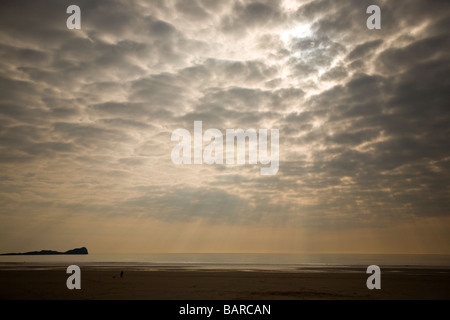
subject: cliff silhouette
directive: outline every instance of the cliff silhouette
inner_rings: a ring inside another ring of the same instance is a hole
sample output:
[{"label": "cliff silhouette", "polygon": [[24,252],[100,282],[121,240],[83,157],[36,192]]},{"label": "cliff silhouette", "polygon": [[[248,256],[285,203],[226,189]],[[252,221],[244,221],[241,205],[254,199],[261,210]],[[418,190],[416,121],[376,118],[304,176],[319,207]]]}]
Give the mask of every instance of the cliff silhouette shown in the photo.
[{"label": "cliff silhouette", "polygon": [[77,248],[69,250],[64,252],[60,252],[51,250],[31,251],[32,252],[18,253],[10,253],[0,254],[3,255],[77,255],[88,254],[88,252],[87,248],[83,247],[79,248]]}]

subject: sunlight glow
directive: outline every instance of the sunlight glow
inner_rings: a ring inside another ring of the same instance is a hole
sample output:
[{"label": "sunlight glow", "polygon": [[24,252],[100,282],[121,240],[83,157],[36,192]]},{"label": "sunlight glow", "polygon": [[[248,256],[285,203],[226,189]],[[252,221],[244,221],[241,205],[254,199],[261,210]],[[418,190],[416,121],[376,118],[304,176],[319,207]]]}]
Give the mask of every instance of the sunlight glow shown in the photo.
[{"label": "sunlight glow", "polygon": [[280,37],[284,44],[287,45],[294,39],[304,38],[313,36],[313,33],[311,29],[311,25],[307,24],[298,23],[293,27],[287,30],[282,31],[280,35]]}]

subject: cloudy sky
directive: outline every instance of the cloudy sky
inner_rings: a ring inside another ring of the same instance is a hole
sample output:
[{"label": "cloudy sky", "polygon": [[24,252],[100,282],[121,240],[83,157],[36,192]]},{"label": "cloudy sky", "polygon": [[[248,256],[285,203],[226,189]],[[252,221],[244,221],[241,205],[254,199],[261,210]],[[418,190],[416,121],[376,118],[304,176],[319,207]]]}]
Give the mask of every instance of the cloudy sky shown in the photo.
[{"label": "cloudy sky", "polygon": [[[0,9],[0,251],[64,250],[85,245],[92,252],[327,252],[450,253],[450,36],[450,3],[446,1],[359,1],[347,0],[225,1],[203,0],[63,1],[3,0]],[[280,169],[275,176],[261,176],[259,165],[174,165],[171,160],[171,132],[179,127],[193,132],[194,119],[203,121],[203,128],[280,129]],[[381,30],[368,30],[366,8],[373,3],[381,6]],[[68,30],[66,9],[71,3],[81,7],[81,30]]]}]

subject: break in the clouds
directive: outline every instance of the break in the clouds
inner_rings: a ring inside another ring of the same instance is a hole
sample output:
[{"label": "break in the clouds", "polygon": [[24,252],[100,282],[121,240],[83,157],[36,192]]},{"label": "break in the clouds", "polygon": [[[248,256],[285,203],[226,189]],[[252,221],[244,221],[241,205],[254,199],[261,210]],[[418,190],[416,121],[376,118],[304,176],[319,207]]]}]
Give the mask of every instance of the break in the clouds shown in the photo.
[{"label": "break in the clouds", "polygon": [[[378,227],[407,219],[449,216],[450,148],[449,75],[450,69],[450,6],[448,1],[239,1],[184,0],[176,1],[70,1],[81,8],[81,30],[67,30],[66,1],[2,1],[0,8],[0,181],[1,221],[19,217],[66,215],[149,217],[165,221],[205,221],[209,223],[281,225],[293,223],[316,228]],[[257,166],[175,166],[170,160],[172,131],[178,127],[192,131],[194,119],[202,121],[204,128],[276,128],[280,130],[280,170],[274,177],[260,176]],[[380,5],[382,13],[382,30],[368,30],[366,8],[372,4]]]}]

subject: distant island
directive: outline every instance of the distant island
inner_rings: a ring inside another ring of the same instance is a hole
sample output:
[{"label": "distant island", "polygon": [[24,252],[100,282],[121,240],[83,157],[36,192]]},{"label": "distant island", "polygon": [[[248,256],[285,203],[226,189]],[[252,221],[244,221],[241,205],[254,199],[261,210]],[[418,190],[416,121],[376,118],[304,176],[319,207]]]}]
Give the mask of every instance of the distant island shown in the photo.
[{"label": "distant island", "polygon": [[88,254],[88,252],[87,248],[83,247],[79,248],[76,248],[65,252],[61,252],[50,250],[33,251],[29,252],[21,253],[10,253],[0,254],[1,255],[79,255]]}]

